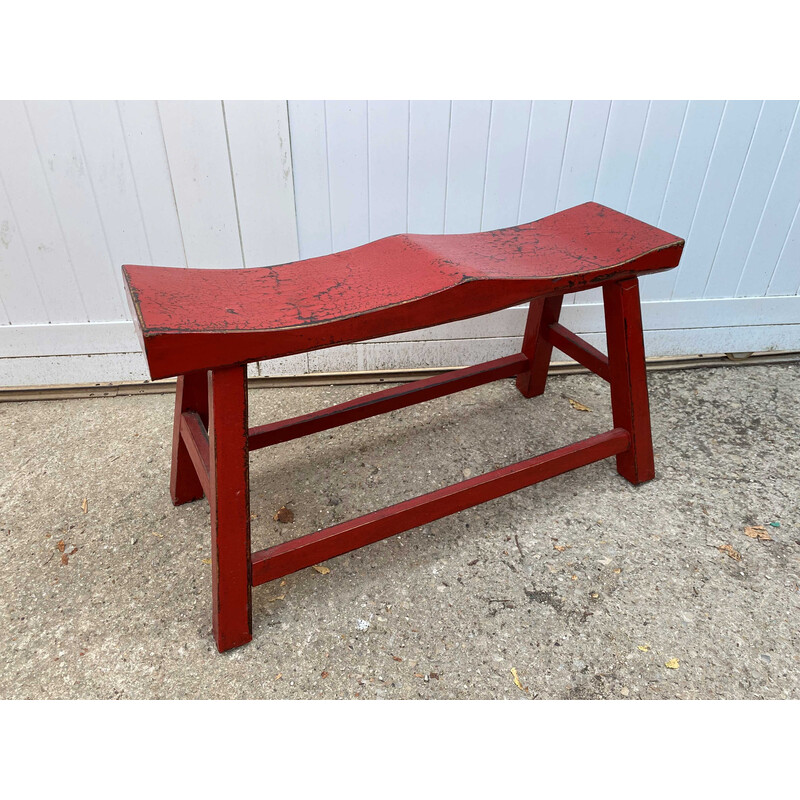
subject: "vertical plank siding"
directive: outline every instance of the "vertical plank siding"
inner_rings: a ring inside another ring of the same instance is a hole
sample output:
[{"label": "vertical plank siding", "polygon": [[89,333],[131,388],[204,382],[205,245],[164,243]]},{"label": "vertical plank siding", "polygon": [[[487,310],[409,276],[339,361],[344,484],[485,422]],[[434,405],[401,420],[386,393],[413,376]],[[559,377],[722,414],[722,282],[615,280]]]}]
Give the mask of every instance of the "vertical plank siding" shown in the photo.
[{"label": "vertical plank siding", "polygon": [[[412,101],[409,106],[409,124],[407,230],[419,233],[442,233],[445,228],[445,212],[447,195],[448,165],[452,104],[444,101]],[[298,219],[302,213],[302,204],[298,202]]]},{"label": "vertical plank siding", "polygon": [[[251,267],[322,255],[398,233],[462,233],[524,223],[587,200],[596,200],[688,239],[680,269],[641,280],[646,338],[649,355],[754,349],[800,349],[800,121],[797,101],[457,101],[0,102],[0,383],[15,385],[126,380],[147,377],[121,289],[119,265],[130,262],[199,267]],[[526,309],[519,308],[440,331],[435,329],[253,366],[252,374],[322,370],[461,365],[518,348]],[[566,322],[600,343],[603,328],[599,289],[565,300]]]},{"label": "vertical plank siding", "polygon": [[243,101],[228,101],[223,106],[241,243],[245,267],[266,266],[297,260],[299,256],[294,207],[294,195],[288,121],[285,103],[277,101],[258,103]]}]

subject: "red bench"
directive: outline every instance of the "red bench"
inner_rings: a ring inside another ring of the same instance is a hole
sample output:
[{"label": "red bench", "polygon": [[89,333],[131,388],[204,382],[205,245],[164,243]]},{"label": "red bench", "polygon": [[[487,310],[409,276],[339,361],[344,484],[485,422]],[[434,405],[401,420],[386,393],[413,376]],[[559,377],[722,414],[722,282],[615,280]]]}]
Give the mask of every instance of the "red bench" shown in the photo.
[{"label": "red bench", "polygon": [[[654,471],[637,275],[665,270],[678,265],[684,243],[680,238],[595,203],[586,203],[526,225],[468,235],[396,235],[347,251],[273,267],[227,270],[124,266],[122,270],[152,379],[178,376],[174,421],[170,491],[175,505],[206,497],[211,509],[213,630],[220,652],[244,644],[252,639],[251,592],[252,587],[589,463],[615,455],[618,472],[635,485],[653,478]],[[515,375],[517,388],[527,398],[543,393],[553,346],[610,382],[614,427],[611,431],[258,552],[250,553],[249,451]],[[522,352],[476,366],[392,388],[320,411],[269,425],[248,428],[246,363],[429,327],[491,312],[530,300]],[[603,287],[608,357],[558,323],[564,293]]]}]

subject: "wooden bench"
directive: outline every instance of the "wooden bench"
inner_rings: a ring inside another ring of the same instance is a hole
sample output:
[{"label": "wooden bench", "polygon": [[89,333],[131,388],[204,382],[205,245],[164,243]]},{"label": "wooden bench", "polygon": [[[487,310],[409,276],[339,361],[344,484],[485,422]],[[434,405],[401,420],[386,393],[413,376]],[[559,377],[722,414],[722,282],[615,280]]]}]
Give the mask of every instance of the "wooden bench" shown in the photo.
[{"label": "wooden bench", "polygon": [[[213,628],[218,649],[222,652],[252,639],[251,594],[252,587],[595,461],[615,456],[618,472],[635,485],[653,478],[654,470],[637,275],[676,267],[685,243],[680,238],[595,203],[586,203],[526,225],[468,235],[396,235],[351,250],[273,267],[229,270],[123,266],[126,285],[152,380],[178,375],[174,419],[170,492],[175,505],[206,497],[211,507]],[[610,382],[614,427],[611,431],[252,554],[250,545],[249,452],[513,375],[518,389],[527,398],[543,393],[553,346]],[[521,353],[385,390],[314,413],[249,429],[246,369],[248,363],[414,330],[497,311],[530,300]],[[563,294],[600,286],[603,290],[608,357],[558,323]]]}]

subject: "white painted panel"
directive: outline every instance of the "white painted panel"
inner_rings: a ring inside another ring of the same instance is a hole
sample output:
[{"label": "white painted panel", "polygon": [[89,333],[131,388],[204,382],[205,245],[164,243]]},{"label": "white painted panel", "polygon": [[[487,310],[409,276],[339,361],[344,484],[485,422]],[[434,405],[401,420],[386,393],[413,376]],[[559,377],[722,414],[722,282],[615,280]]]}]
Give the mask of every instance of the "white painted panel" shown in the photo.
[{"label": "white painted panel", "polygon": [[0,325],[16,325],[35,322],[48,322],[48,317],[37,281],[37,277],[31,266],[19,228],[4,185],[0,181]]},{"label": "white painted panel", "polygon": [[289,114],[299,250],[301,258],[317,257],[332,252],[330,196],[328,177],[328,165],[324,102],[320,101],[289,102]]},{"label": "white painted panel", "polygon": [[[14,271],[10,279],[21,283],[13,288],[14,296],[8,295],[10,320],[63,322],[88,320],[88,315],[69,252],[66,245],[59,216],[45,176],[45,165],[39,154],[24,104],[20,102],[4,102],[0,108],[0,169],[12,218],[30,267],[29,271],[24,260],[7,265]],[[29,293],[32,306],[26,311],[24,293]],[[43,320],[39,300],[43,304],[46,315]]]},{"label": "white painted panel", "polygon": [[330,195],[330,206],[333,252],[360,246],[370,241],[369,218],[369,189],[367,143],[367,102],[325,101],[328,149],[328,164]]},{"label": "white painted panel", "polygon": [[[725,106],[724,101],[690,101],[684,121],[669,180],[657,226],[675,235],[686,238],[690,230]],[[642,299],[668,299],[671,295],[674,284],[673,270],[659,275],[647,276],[641,281]]]},{"label": "white painted panel", "polygon": [[[122,264],[153,264],[150,253],[123,131],[116,103],[112,101],[82,101],[73,103],[73,111],[88,172],[111,259],[111,270],[120,277]],[[124,317],[129,316],[126,303]]]},{"label": "white painted panel", "polygon": [[732,101],[727,103],[694,217],[680,265],[671,275],[674,285],[672,296],[676,298],[686,298],[702,296],[739,180],[760,112],[762,103],[755,101]]},{"label": "white painted panel", "polygon": [[159,101],[159,111],[188,265],[195,268],[227,268],[242,267],[244,263],[239,233],[227,139],[221,101]]},{"label": "white painted panel", "polygon": [[772,296],[800,294],[800,205],[798,205],[790,231],[786,239],[767,293]]},{"label": "white painted panel", "polygon": [[107,354],[36,357],[7,359],[0,359],[0,386],[11,387],[23,387],[86,384],[101,384],[127,382],[140,382],[149,380],[145,356],[141,353]]},{"label": "white painted panel", "polygon": [[117,106],[125,138],[126,147],[150,254],[153,264],[165,266],[186,266],[186,259],[158,108],[156,101],[118,101]]},{"label": "white painted panel", "polygon": [[575,101],[572,107],[555,210],[562,210],[593,199],[598,174],[599,162],[603,147],[611,104],[607,101]]},{"label": "white painted panel", "polygon": [[598,172],[597,181],[593,199],[597,202],[623,212],[627,208],[631,192],[633,179],[637,165],[649,104],[644,101],[613,101],[611,107]]},{"label": "white painted panel", "polygon": [[522,184],[522,189],[518,222],[524,223],[536,220],[553,213],[555,210],[562,164],[572,104],[568,101],[534,101],[532,109]]},{"label": "white painted panel", "polygon": [[264,377],[282,375],[298,375],[308,373],[308,361],[307,354],[302,353],[284,357],[257,362],[249,363],[247,369],[249,377]]},{"label": "white painted panel", "polygon": [[800,198],[800,116],[796,115],[772,186],[736,291],[736,296],[761,296],[766,292],[790,229]]},{"label": "white painted panel", "polygon": [[100,323],[66,323],[55,325],[40,324],[26,325],[16,325],[0,327],[0,359],[8,358],[34,357],[79,354],[125,353],[139,351],[140,345],[133,324],[130,320]]},{"label": "white painted panel", "polygon": [[410,105],[409,142],[408,233],[440,233],[444,232],[447,176],[448,150],[451,104],[446,101],[412,101]]},{"label": "white painted panel", "polygon": [[299,257],[295,219],[291,156],[289,141],[288,114],[285,101],[225,101],[224,108],[245,266],[267,266],[294,261]]},{"label": "white painted panel", "polygon": [[370,343],[358,345],[361,352],[359,359],[365,370],[376,370],[426,368],[466,366],[513,354],[521,349],[522,337],[512,338],[469,340],[437,340],[420,342]]},{"label": "white painted panel", "polygon": [[485,187],[489,132],[492,104],[488,101],[453,101],[448,148],[446,210],[444,231],[448,233],[467,233],[480,231]]},{"label": "white painted panel", "polygon": [[45,170],[45,174],[53,201],[57,209],[61,228],[80,287],[84,303],[90,322],[126,318],[127,310],[119,265],[115,265],[108,238],[99,210],[99,205],[87,164],[82,139],[76,125],[72,104],[64,101],[35,101],[26,103],[31,126]]},{"label": "white painted panel", "polygon": [[359,344],[351,344],[314,351],[308,354],[308,371],[312,373],[319,372],[344,372],[363,371],[363,347]]},{"label": "white painted panel", "polygon": [[405,102],[387,101],[370,101],[368,105],[369,213],[370,236],[372,240],[406,232],[408,205],[409,104]]},{"label": "white painted panel", "polygon": [[652,101],[648,113],[626,213],[653,225],[658,224],[682,127],[688,106],[687,101]]},{"label": "white painted panel", "polygon": [[491,230],[514,225],[518,222],[521,202],[522,182],[531,117],[532,104],[528,101],[495,101],[492,106],[492,113],[489,139],[481,230]]},{"label": "white painted panel", "polygon": [[[707,297],[729,297],[734,295],[743,268],[783,151],[798,106],[796,102],[771,101],[765,103],[758,121],[732,205],[712,263],[704,293]],[[708,264],[710,260],[706,254],[704,264]]]}]

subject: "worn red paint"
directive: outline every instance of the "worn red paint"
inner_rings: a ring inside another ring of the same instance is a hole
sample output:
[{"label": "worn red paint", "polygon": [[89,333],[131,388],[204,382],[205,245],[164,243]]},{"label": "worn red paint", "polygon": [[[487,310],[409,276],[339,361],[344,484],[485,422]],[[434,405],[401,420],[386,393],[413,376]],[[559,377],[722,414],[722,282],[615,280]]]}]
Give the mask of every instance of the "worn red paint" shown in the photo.
[{"label": "worn red paint", "polygon": [[222,651],[244,644],[252,638],[250,516],[249,493],[249,470],[246,368],[234,366],[209,373],[209,443],[212,576],[212,625],[218,649]]},{"label": "worn red paint", "polygon": [[[245,643],[252,637],[251,587],[594,461],[616,455],[618,472],[634,484],[653,478],[653,460],[637,275],[678,266],[684,240],[594,203],[587,203],[527,225],[471,235],[394,236],[345,252],[271,268],[214,270],[123,266],[130,301],[153,379],[179,375],[175,406],[171,490],[176,505],[207,495],[211,507],[213,628],[220,652]],[[543,393],[554,345],[611,383],[614,430],[254,554],[250,550],[249,451],[514,375],[524,397]],[[441,324],[507,307],[531,299],[521,353],[380,392],[301,417],[248,429],[245,363]],[[558,323],[564,293],[601,286],[604,292],[608,357]]]}]

